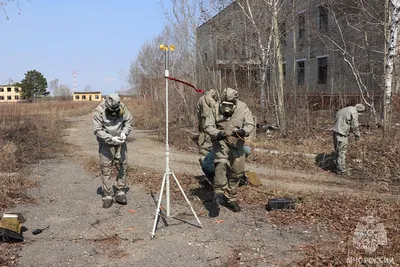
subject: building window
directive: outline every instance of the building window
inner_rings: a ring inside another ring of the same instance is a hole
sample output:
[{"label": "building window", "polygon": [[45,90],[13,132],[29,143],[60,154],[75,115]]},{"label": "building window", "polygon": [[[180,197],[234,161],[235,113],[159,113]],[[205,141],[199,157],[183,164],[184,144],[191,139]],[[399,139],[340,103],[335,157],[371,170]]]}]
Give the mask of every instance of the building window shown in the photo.
[{"label": "building window", "polygon": [[82,95],[82,99],[85,100],[86,100],[86,95]]},{"label": "building window", "polygon": [[318,7],[319,11],[319,32],[322,33],[327,33],[328,31],[328,12],[327,8],[323,6],[320,6]]},{"label": "building window", "polygon": [[11,86],[10,88],[9,86],[7,89],[7,92],[11,92],[12,90]]},{"label": "building window", "polygon": [[17,95],[15,95],[14,98],[15,100],[19,100],[19,96]]},{"label": "building window", "polygon": [[79,95],[75,95],[75,99],[77,100],[81,99],[79,97]]},{"label": "building window", "polygon": [[328,64],[328,58],[326,57],[321,57],[317,59],[318,61],[318,84],[326,84],[327,82]]},{"label": "building window", "polygon": [[253,33],[252,36],[253,43],[252,50],[252,57],[250,58],[254,58],[256,53],[256,49],[258,46],[258,37],[257,33]]},{"label": "building window", "polygon": [[286,45],[286,33],[287,35],[286,28],[286,24],[285,22],[281,22],[281,24],[279,26],[280,38],[282,45]]},{"label": "building window", "polygon": [[12,96],[8,95],[10,96],[7,96],[7,100],[12,100]]},{"label": "building window", "polygon": [[299,60],[301,61],[297,61],[297,85],[304,85],[305,75],[305,61],[303,60]]},{"label": "building window", "polygon": [[14,87],[14,92],[18,92],[18,88],[16,87]]},{"label": "building window", "polygon": [[0,96],[0,100],[4,101],[4,96]]},{"label": "building window", "polygon": [[282,66],[284,78],[285,81],[286,79],[286,63],[283,63]]},{"label": "building window", "polygon": [[0,87],[0,92],[4,92],[4,88]]},{"label": "building window", "polygon": [[305,15],[306,14],[302,13],[298,15],[298,38],[304,38],[305,34]]},{"label": "building window", "polygon": [[99,99],[99,95],[95,95],[95,99]]}]

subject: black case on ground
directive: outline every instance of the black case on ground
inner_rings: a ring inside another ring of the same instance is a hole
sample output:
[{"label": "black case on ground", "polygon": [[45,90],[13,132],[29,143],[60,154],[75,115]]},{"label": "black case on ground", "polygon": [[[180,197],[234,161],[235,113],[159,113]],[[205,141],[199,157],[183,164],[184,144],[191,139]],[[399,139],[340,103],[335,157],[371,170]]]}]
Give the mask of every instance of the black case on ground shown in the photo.
[{"label": "black case on ground", "polygon": [[295,203],[293,199],[287,198],[272,198],[274,199],[269,199],[267,205],[266,204],[266,209],[269,211],[279,209],[294,209],[295,207]]}]

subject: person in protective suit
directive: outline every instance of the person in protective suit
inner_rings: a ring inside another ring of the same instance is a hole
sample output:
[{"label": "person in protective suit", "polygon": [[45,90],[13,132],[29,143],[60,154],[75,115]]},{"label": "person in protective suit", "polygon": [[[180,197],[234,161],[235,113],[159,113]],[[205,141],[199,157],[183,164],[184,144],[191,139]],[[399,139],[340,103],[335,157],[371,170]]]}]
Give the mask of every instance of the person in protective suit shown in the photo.
[{"label": "person in protective suit", "polygon": [[238,92],[231,88],[225,88],[221,96],[221,101],[213,108],[205,122],[205,131],[212,137],[215,169],[215,176],[213,182],[214,195],[213,200],[213,207],[208,216],[214,217],[219,215],[219,206],[223,205],[232,211],[237,212],[241,210],[240,206],[238,205],[236,197],[240,180],[244,176],[245,162],[245,148],[244,150],[245,137],[249,136],[253,131],[255,127],[253,116],[246,104],[238,99]]},{"label": "person in protective suit", "polygon": [[365,106],[362,104],[356,104],[358,105],[346,107],[338,111],[336,116],[336,120],[334,125],[332,129],[333,136],[333,140],[335,152],[335,164],[336,168],[335,172],[339,175],[344,175],[348,174],[346,167],[346,157],[348,142],[348,137],[352,131],[355,136],[356,141],[360,138],[360,134],[358,118],[365,110]]},{"label": "person in protective suit", "polygon": [[[132,124],[133,120],[131,114],[125,105],[120,102],[120,97],[116,94],[110,94],[101,102],[95,110],[93,118],[94,126],[94,133],[99,144],[99,154],[102,177],[103,200],[103,208],[108,208],[112,206],[113,200],[113,196],[117,203],[127,205],[126,188],[127,150],[126,139],[132,129]],[[114,164],[115,164],[118,172],[116,179],[116,187],[117,191],[114,197],[113,187],[113,183],[111,179],[111,172]]]},{"label": "person in protective suit", "polygon": [[205,132],[204,127],[205,121],[209,113],[211,108],[215,105],[217,98],[217,94],[216,90],[210,90],[205,93],[198,101],[197,105],[198,125],[198,129],[199,135],[197,144],[199,148],[199,152],[201,156],[199,160],[201,166],[202,165],[205,157],[210,152],[212,148],[212,144],[211,137]]}]

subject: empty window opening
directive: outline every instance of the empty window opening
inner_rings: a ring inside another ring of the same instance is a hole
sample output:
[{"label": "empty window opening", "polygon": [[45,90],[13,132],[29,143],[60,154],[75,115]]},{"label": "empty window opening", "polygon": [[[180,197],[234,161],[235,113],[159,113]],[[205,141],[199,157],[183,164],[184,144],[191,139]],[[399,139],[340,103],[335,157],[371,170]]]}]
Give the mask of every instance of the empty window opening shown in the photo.
[{"label": "empty window opening", "polygon": [[322,57],[317,59],[318,61],[318,84],[326,84],[327,82],[328,64],[328,58],[326,57]]},{"label": "empty window opening", "polygon": [[305,61],[303,60],[299,61],[297,61],[297,84],[300,85],[304,85],[305,75]]}]

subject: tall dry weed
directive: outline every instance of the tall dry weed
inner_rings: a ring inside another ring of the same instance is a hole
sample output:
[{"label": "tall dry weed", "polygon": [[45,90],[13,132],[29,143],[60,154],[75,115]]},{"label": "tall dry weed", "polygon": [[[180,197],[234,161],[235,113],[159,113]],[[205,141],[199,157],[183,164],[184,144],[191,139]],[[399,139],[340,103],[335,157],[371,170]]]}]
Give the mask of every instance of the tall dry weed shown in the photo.
[{"label": "tall dry weed", "polygon": [[56,156],[63,148],[63,131],[68,125],[65,119],[69,116],[88,114],[97,104],[92,102],[90,103],[81,103],[62,101],[59,102],[53,101],[48,102],[28,103],[4,103],[0,104],[0,185],[0,201],[6,205],[13,201],[5,201],[21,197],[25,187],[30,184],[17,173],[21,171],[29,164],[36,163],[38,160]]}]

